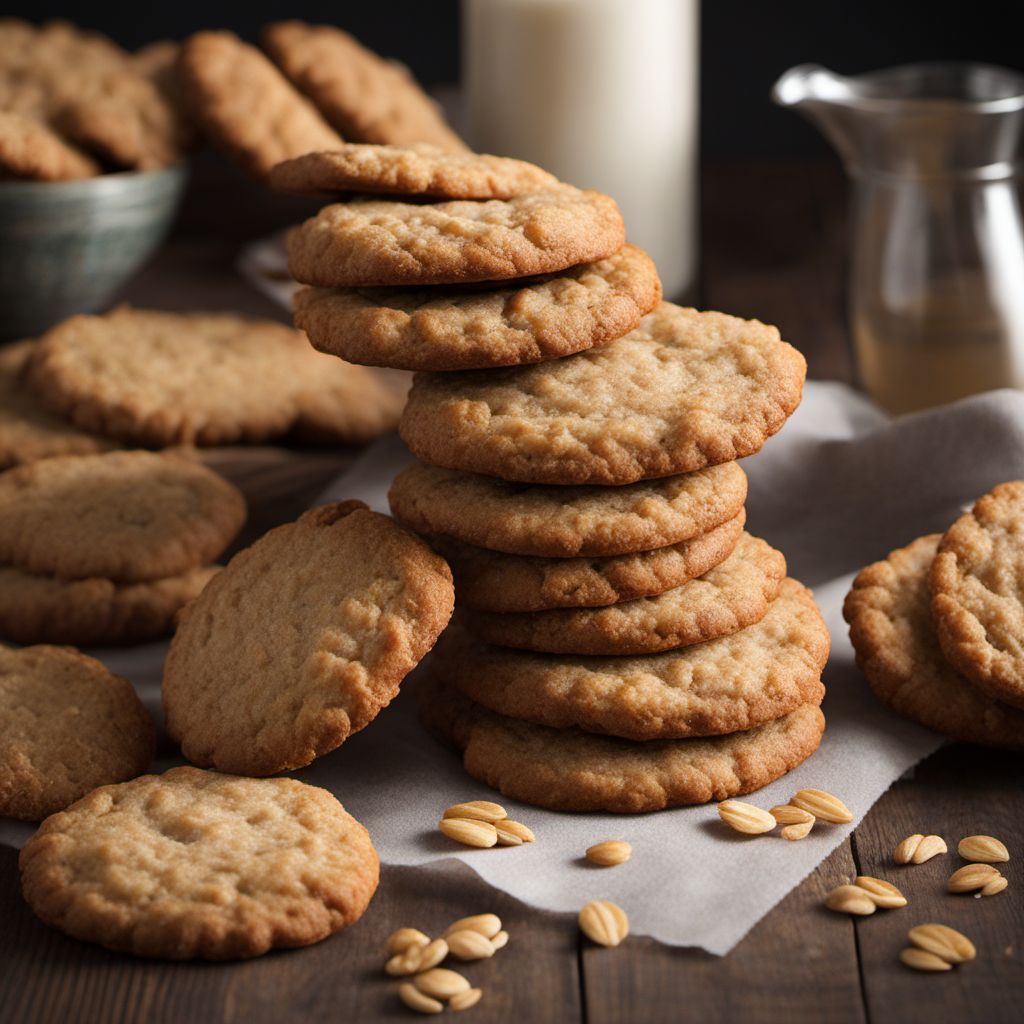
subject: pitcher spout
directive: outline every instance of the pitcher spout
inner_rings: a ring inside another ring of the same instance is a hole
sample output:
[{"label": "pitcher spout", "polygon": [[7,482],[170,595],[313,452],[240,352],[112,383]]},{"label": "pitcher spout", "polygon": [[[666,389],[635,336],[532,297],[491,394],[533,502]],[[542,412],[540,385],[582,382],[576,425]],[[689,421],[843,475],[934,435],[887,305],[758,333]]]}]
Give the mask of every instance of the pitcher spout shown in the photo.
[{"label": "pitcher spout", "polygon": [[821,130],[840,155],[847,168],[851,169],[860,163],[863,149],[863,129],[854,103],[857,93],[855,82],[818,64],[808,63],[789,68],[775,83],[771,95],[776,104],[798,110]]},{"label": "pitcher spout", "polygon": [[775,83],[771,92],[771,97],[778,106],[798,108],[815,102],[824,104],[844,102],[850,98],[851,90],[849,80],[818,64],[805,62],[786,71]]},{"label": "pitcher spout", "polygon": [[956,63],[922,63],[891,68],[850,77],[841,76],[817,64],[801,64],[783,73],[771,91],[775,104],[797,110],[818,127],[835,148],[852,175],[909,175],[917,177],[963,177],[993,180],[1014,174],[1024,116],[1024,76],[1008,69],[982,64]]}]

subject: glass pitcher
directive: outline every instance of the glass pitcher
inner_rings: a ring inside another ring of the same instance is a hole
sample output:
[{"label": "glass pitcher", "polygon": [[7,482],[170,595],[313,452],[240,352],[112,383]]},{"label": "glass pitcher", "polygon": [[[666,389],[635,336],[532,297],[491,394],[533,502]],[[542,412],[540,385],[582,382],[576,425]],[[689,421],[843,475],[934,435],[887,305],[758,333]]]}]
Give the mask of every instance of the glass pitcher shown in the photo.
[{"label": "glass pitcher", "polygon": [[910,65],[853,77],[842,77],[817,65],[800,65],[785,73],[773,87],[774,102],[800,110],[830,138],[853,181],[852,248],[848,287],[848,312],[860,379],[871,396],[887,410],[900,414],[997,387],[1024,387],[1024,235],[1018,191],[1017,159],[1024,107],[1024,76],[995,66],[944,63]]}]

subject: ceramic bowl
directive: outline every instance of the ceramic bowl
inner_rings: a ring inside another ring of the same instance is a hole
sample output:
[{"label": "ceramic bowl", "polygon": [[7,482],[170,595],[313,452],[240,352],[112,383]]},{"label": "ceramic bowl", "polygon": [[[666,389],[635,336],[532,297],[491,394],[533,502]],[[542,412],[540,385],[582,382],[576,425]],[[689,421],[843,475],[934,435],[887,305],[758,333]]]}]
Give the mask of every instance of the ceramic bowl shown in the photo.
[{"label": "ceramic bowl", "polygon": [[101,309],[165,238],[180,203],[187,176],[184,164],[155,171],[117,173],[67,182],[0,181],[0,338],[9,339],[35,335],[69,315]]}]

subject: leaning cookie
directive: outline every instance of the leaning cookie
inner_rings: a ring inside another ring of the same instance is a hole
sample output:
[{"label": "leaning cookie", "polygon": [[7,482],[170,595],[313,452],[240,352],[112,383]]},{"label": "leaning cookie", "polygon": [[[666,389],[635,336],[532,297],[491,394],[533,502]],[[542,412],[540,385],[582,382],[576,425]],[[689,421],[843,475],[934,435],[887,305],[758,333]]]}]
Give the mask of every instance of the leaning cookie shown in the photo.
[{"label": "leaning cookie", "polygon": [[179,78],[189,108],[212,141],[253,176],[263,180],[275,164],[307,153],[331,149],[341,144],[343,140],[324,120],[309,101],[298,92],[259,50],[245,43],[231,32],[207,32],[196,33],[183,44],[178,63]]},{"label": "leaning cookie", "polygon": [[786,715],[750,730],[707,739],[664,740],[641,743],[586,733],[576,729],[557,730],[491,713],[431,679],[417,684],[420,715],[426,727],[461,751],[467,773],[512,799],[554,810],[640,813],[738,796],[764,787],[805,761],[819,747],[825,719],[816,703],[805,704]]},{"label": "leaning cookie", "polygon": [[1024,578],[1024,480],[999,485],[977,501],[971,511],[961,516],[942,537],[929,576],[934,618],[939,642],[948,661],[990,697],[1024,709],[1024,600],[1019,582]]},{"label": "leaning cookie", "polygon": [[449,562],[455,579],[457,603],[467,609],[504,614],[537,612],[551,609],[603,607],[661,594],[706,574],[732,554],[743,532],[745,514],[742,510],[737,516],[705,534],[672,545],[643,552],[599,558],[545,558],[511,555],[465,544],[440,535],[429,538],[432,545]]},{"label": "leaning cookie", "polygon": [[329,122],[345,136],[358,142],[405,145],[416,143],[429,143],[450,151],[465,150],[465,145],[445,121],[440,109],[402,65],[382,58],[337,27],[291,20],[271,24],[263,31],[263,43],[273,59],[300,90],[310,97]]},{"label": "leaning cookie", "polygon": [[858,664],[876,696],[895,712],[922,725],[957,740],[1013,750],[1024,750],[1024,712],[990,698],[948,664],[938,643],[931,614],[928,575],[942,536],[935,534],[919,538],[906,547],[892,551],[887,558],[866,567],[858,574],[844,603],[843,614],[849,625]]},{"label": "leaning cookie", "polygon": [[201,464],[177,455],[135,450],[76,456],[59,456],[12,469],[0,474],[0,564],[67,580],[83,580],[98,577],[121,583],[147,582],[181,574],[215,560],[241,528],[247,512],[243,496],[232,484]]},{"label": "leaning cookie", "polygon": [[19,860],[24,898],[45,923],[74,937],[135,955],[180,960],[195,958],[222,960],[254,957],[275,949],[310,945],[357,921],[365,911],[378,885],[379,859],[365,828],[327,791],[291,779],[253,780],[181,767],[114,786],[103,786],[45,822],[22,850]]},{"label": "leaning cookie", "polygon": [[169,733],[180,742],[186,758],[198,764],[250,775],[266,775],[306,765],[369,724],[396,695],[401,681],[430,649],[451,616],[454,600],[450,570],[424,543],[389,519],[354,501],[313,508],[295,522],[274,529],[232,559],[183,613],[164,667],[163,702]]},{"label": "leaning cookie", "polygon": [[294,298],[295,324],[306,331],[314,347],[356,363],[413,370],[446,371],[516,365],[555,359],[616,340],[636,327],[661,299],[661,284],[652,259],[638,247],[627,245],[610,257],[544,277],[501,288],[482,290],[447,287],[416,289],[377,288],[345,289],[302,288]]},{"label": "leaning cookie", "polygon": [[577,264],[603,259],[620,250],[625,240],[624,225],[616,203],[604,194],[563,186],[507,200],[441,202],[427,205],[374,199],[331,204],[288,234],[287,242],[289,269],[296,282],[323,287],[354,287],[384,285],[414,286],[499,281],[561,271]]},{"label": "leaning cookie", "polygon": [[11,178],[38,181],[64,181],[91,177],[100,173],[100,167],[93,159],[70,144],[43,122],[28,116],[0,111],[0,178]]},{"label": "leaning cookie", "polygon": [[130,779],[147,769],[156,747],[153,722],[128,681],[110,673],[101,663],[66,647],[38,646],[13,649],[0,645],[0,814],[34,822],[64,808],[98,786]]},{"label": "leaning cookie", "polygon": [[478,474],[472,474],[417,463],[398,473],[388,494],[393,515],[420,533],[445,535],[482,548],[517,555],[553,558],[602,557],[637,553],[674,544],[703,535],[737,516],[742,511],[747,493],[747,478],[736,462],[728,462],[702,470],[618,487],[582,486],[528,486]]},{"label": "leaning cookie", "polygon": [[99,578],[65,581],[54,577],[31,574],[9,566],[0,567],[0,637],[21,644],[67,644],[89,646],[142,643],[172,633],[178,611],[199,594],[220,567],[204,566],[165,579],[121,585]]},{"label": "leaning cookie", "polygon": [[416,456],[433,465],[529,483],[620,485],[699,469],[754,454],[780,428],[799,403],[807,364],[799,352],[780,338],[777,328],[715,312],[700,312],[663,302],[637,329],[615,342],[553,363],[491,371],[417,375],[400,426],[401,435]]},{"label": "leaning cookie", "polygon": [[482,644],[457,625],[446,632],[432,661],[438,675],[471,699],[495,712],[558,729],[573,727],[639,741],[717,735],[750,729],[791,712],[803,704],[820,702],[824,691],[820,679],[831,646],[828,631],[809,591],[794,580],[786,580],[762,621],[736,633],[701,644],[647,656],[597,657],[542,655]]},{"label": "leaning cookie", "polygon": [[183,157],[186,134],[178,114],[155,83],[128,65],[83,76],[74,92],[64,101],[57,122],[68,137],[88,151],[97,154],[113,167],[147,171],[172,165]]},{"label": "leaning cookie", "polygon": [[278,164],[270,171],[269,182],[274,189],[300,194],[327,195],[342,193],[389,193],[394,195],[438,199],[506,199],[550,188],[559,184],[555,176],[525,161],[462,150],[453,152],[425,143],[402,146],[347,143],[331,151],[310,153]]},{"label": "leaning cookie", "polygon": [[761,539],[744,534],[730,555],[703,576],[655,595],[597,608],[565,608],[513,614],[466,612],[465,626],[480,639],[491,644],[546,653],[617,656],[650,654],[699,644],[726,637],[762,621],[777,595],[787,569],[784,556]]}]

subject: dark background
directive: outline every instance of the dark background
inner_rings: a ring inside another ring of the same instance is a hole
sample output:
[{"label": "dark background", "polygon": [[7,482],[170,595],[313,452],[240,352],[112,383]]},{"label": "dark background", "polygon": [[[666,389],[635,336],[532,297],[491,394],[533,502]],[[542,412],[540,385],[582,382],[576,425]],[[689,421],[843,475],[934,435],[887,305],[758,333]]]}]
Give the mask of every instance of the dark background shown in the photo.
[{"label": "dark background", "polygon": [[[767,98],[771,84],[788,66],[814,60],[840,72],[853,73],[923,59],[966,59],[1024,68],[1024,49],[1009,22],[1018,4],[986,2],[949,3],[899,0],[705,0],[702,11],[702,147],[706,158],[785,157],[825,152],[825,145],[815,131],[790,112],[775,109]],[[289,17],[336,23],[382,54],[403,59],[426,85],[455,82],[459,74],[459,0],[371,0],[367,2],[308,2],[286,7],[254,0],[242,6],[221,8],[194,0],[162,0],[131,4],[92,0],[88,3],[24,3],[7,12],[35,20],[60,16],[102,30],[130,48],[159,37],[179,38],[201,28],[229,28],[253,40],[264,22]]]}]

